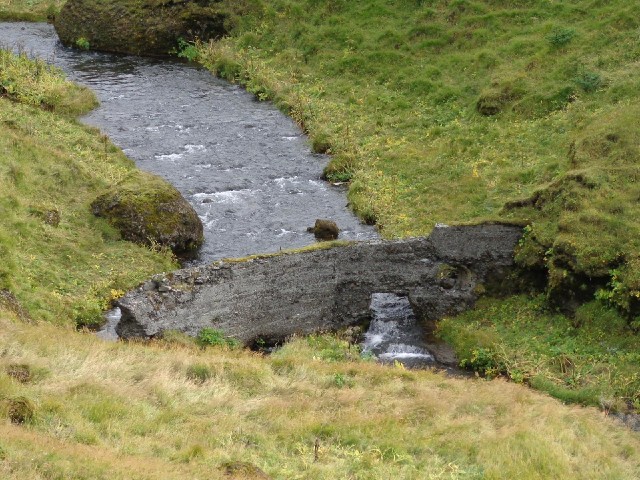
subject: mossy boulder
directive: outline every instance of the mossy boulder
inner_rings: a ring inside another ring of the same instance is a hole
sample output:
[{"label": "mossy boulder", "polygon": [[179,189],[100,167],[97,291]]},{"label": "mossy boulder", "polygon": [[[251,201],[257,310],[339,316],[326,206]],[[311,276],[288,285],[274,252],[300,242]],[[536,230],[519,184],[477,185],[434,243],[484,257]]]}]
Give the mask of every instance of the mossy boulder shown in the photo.
[{"label": "mossy boulder", "polygon": [[124,181],[92,202],[91,207],[95,216],[106,218],[121,234],[123,239],[150,246],[157,245],[169,247],[175,254],[194,250],[200,246],[204,240],[202,223],[193,208],[174,187],[158,177],[144,172]]},{"label": "mossy boulder", "polygon": [[167,55],[177,48],[179,38],[189,42],[197,38],[205,41],[222,36],[226,33],[225,22],[228,15],[224,12],[221,0],[68,0],[55,20],[55,27],[63,44],[102,51],[157,56]]}]

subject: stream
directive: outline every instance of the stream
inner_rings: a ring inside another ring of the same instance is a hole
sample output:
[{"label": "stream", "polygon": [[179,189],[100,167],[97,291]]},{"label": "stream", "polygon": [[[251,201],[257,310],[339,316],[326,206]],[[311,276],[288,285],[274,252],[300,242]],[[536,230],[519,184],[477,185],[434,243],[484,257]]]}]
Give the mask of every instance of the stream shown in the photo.
[{"label": "stream", "polygon": [[142,169],[161,176],[174,185],[196,210],[204,226],[205,243],[191,264],[207,263],[226,257],[240,257],[256,253],[267,253],[314,244],[316,238],[306,230],[319,218],[333,219],[341,229],[340,239],[363,240],[378,238],[375,228],[363,224],[347,207],[344,187],[331,185],[320,178],[330,157],[311,153],[306,137],[295,123],[270,103],[257,101],[254,96],[241,88],[216,78],[208,70],[173,59],[156,59],[73,50],[62,46],[52,26],[46,23],[0,23],[0,46],[41,58],[61,68],[70,79],[91,88],[100,100],[100,107],[81,118],[82,122],[99,128]]},{"label": "stream", "polygon": [[[196,210],[204,226],[205,241],[196,258],[189,260],[190,265],[209,263],[219,259],[300,247],[315,243],[315,237],[306,230],[319,218],[333,219],[341,229],[340,239],[365,240],[379,238],[374,227],[363,225],[347,207],[344,187],[332,185],[320,179],[329,157],[311,152],[306,138],[295,123],[269,103],[261,102],[241,88],[216,78],[204,69],[173,59],[156,59],[73,50],[62,46],[52,26],[46,23],[0,23],[0,46],[41,58],[61,68],[70,79],[92,88],[101,104],[80,121],[99,128],[142,169],[159,175],[174,185]],[[420,330],[407,299],[390,294],[376,294],[371,303],[372,322],[363,344],[363,350],[385,362],[401,361],[409,366],[432,364],[434,360],[425,347]],[[106,340],[118,340],[115,328],[120,319],[119,309],[106,313],[106,324],[97,336]]]}]

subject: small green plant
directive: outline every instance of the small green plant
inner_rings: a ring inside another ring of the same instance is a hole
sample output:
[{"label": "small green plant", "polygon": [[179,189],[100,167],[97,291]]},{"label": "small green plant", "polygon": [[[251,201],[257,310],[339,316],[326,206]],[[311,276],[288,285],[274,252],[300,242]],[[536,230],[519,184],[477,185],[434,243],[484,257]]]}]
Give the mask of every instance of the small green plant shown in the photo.
[{"label": "small green plant", "polygon": [[460,366],[464,368],[468,368],[490,378],[497,376],[504,371],[504,366],[493,350],[486,348],[478,348],[472,350],[470,356],[461,360]]},{"label": "small green plant", "polygon": [[77,39],[75,43],[76,47],[82,50],[89,50],[90,48],[90,42],[85,37],[81,37]]},{"label": "small green plant", "polygon": [[203,383],[209,379],[214,375],[211,370],[206,364],[193,364],[187,368],[186,374],[187,378],[197,383]]},{"label": "small green plant", "polygon": [[192,62],[197,61],[199,54],[198,48],[196,42],[188,42],[182,38],[178,39],[178,44],[177,57],[184,58]]},{"label": "small green plant", "polygon": [[547,40],[553,47],[558,48],[562,47],[568,44],[575,37],[576,33],[574,29],[566,28],[556,28],[552,33],[547,36]]},{"label": "small green plant", "polygon": [[209,346],[224,346],[234,348],[239,346],[239,343],[236,339],[225,337],[224,333],[219,330],[210,327],[206,327],[201,330],[198,335],[197,338],[199,345],[204,347]]},{"label": "small green plant", "polygon": [[603,82],[601,75],[595,72],[584,72],[575,78],[575,82],[579,85],[582,90],[588,93],[593,92],[597,90],[601,87]]},{"label": "small green plant", "polygon": [[353,379],[349,375],[342,373],[336,373],[333,377],[333,385],[340,389],[345,387],[350,388],[354,385]]},{"label": "small green plant", "polygon": [[347,340],[341,338],[337,335],[325,334],[327,335],[311,335],[306,338],[307,345],[313,350],[313,357],[325,361],[333,362],[355,360],[360,359],[360,350],[358,346],[352,344]]}]

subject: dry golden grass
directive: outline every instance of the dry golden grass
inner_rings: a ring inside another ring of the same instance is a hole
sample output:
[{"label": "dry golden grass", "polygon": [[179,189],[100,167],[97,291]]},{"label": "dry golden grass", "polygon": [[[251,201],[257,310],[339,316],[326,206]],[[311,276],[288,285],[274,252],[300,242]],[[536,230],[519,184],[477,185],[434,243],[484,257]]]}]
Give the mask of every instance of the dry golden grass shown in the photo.
[{"label": "dry golden grass", "polygon": [[[296,339],[270,358],[240,350],[206,349],[162,343],[142,344],[104,343],[91,336],[47,324],[22,325],[4,315],[0,323],[0,398],[4,401],[24,396],[35,405],[35,418],[18,427],[6,420],[0,426],[0,472],[4,478],[211,478],[222,474],[220,467],[224,462],[247,461],[276,478],[351,479],[497,478],[632,479],[640,476],[640,441],[637,436],[594,409],[565,406],[546,396],[504,381],[450,379],[438,373],[387,367],[364,361],[332,362],[321,359],[322,352],[306,339]],[[6,375],[8,365],[28,364],[33,375],[26,384]],[[317,461],[313,448],[317,439],[319,443]]]}]

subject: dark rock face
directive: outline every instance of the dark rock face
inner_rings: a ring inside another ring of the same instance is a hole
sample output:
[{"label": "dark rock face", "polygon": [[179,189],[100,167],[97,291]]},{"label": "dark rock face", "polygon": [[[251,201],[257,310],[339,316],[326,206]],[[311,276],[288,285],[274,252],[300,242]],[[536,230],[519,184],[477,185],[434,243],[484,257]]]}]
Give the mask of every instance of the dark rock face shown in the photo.
[{"label": "dark rock face", "polygon": [[204,240],[202,224],[196,212],[174,187],[161,179],[149,174],[142,174],[142,178],[126,181],[108,192],[98,197],[91,205],[94,215],[105,218],[121,233],[123,239],[148,246],[155,244],[168,247],[175,253],[192,251],[200,246]]},{"label": "dark rock face", "polygon": [[66,45],[111,52],[127,53],[139,55],[167,55],[178,47],[178,39],[189,41],[199,38],[204,41],[222,36],[225,32],[224,24],[226,16],[220,7],[220,0],[68,0],[57,17],[55,23],[56,30],[62,42]]},{"label": "dark rock face", "polygon": [[121,337],[152,337],[166,330],[178,330],[194,336],[204,327],[216,328],[246,344],[260,338],[285,338],[293,334],[306,334],[318,331],[333,330],[362,323],[370,318],[369,306],[372,293],[396,293],[408,296],[420,319],[427,321],[463,311],[473,305],[485,281],[508,277],[513,267],[513,251],[522,233],[521,228],[501,225],[481,225],[462,227],[437,227],[428,238],[360,243],[328,249],[260,258],[239,262],[219,262],[208,266],[184,269],[165,276],[158,276],[120,299],[118,305],[122,311],[122,318],[116,330]]},{"label": "dark rock face", "polygon": [[337,225],[334,221],[329,220],[317,219],[314,226],[307,229],[310,233],[314,233],[315,237],[319,240],[334,240],[338,238],[339,234],[339,229]]}]

